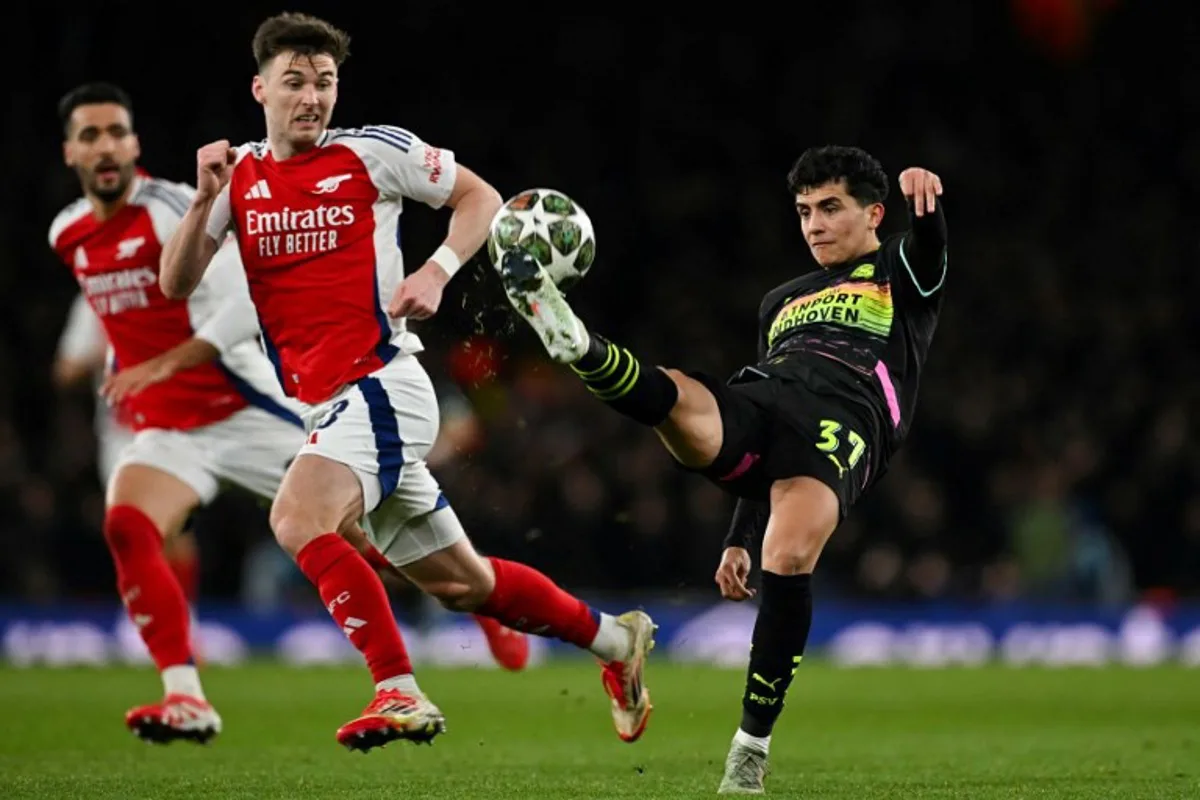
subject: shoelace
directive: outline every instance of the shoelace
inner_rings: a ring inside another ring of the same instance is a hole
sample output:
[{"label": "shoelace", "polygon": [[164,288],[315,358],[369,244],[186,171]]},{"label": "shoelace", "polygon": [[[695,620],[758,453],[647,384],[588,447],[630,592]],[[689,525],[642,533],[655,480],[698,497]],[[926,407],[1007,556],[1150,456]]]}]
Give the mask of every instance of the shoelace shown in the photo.
[{"label": "shoelace", "polygon": [[757,784],[767,771],[764,763],[765,757],[749,749],[744,749],[739,752],[733,768],[734,777],[741,783],[748,783]]}]

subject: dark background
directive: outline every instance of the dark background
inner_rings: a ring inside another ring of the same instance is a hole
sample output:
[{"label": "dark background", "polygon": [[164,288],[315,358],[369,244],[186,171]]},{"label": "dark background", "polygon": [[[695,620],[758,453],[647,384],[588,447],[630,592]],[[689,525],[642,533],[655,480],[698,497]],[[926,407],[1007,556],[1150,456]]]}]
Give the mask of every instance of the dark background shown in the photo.
[{"label": "dark background", "polygon": [[[951,245],[948,295],[909,443],[886,479],[835,535],[819,569],[829,591],[857,597],[1001,600],[1017,596],[1117,603],[1147,592],[1200,594],[1200,484],[1196,202],[1200,181],[1197,84],[1200,26],[1191,8],[1170,14],[1158,4],[1061,0],[905,3],[853,2],[669,11],[588,12],[583,5],[476,9],[466,4],[294,4],[345,27],[353,37],[334,125],[396,124],[454,152],[507,196],[539,184],[563,190],[587,208],[597,228],[598,262],[571,299],[588,323],[653,362],[725,374],[754,357],[756,304],[770,287],[812,266],[783,179],[803,148],[828,143],[858,144],[878,156],[894,181],[884,233],[902,231],[905,216],[894,179],[905,166],[921,165],[943,176]],[[250,97],[251,38],[258,21],[283,8],[248,2],[198,10],[136,3],[16,5],[9,10],[3,135],[7,184],[0,216],[0,594],[29,601],[111,596],[112,570],[99,533],[103,497],[95,475],[90,394],[55,392],[48,371],[75,284],[45,245],[50,220],[79,190],[63,164],[55,102],[83,80],[115,80],[133,95],[145,169],[161,177],[194,183],[194,151],[212,139],[262,139],[262,113]],[[429,350],[424,360],[443,396],[447,441],[434,463],[449,497],[481,550],[533,562],[570,587],[649,592],[708,592],[732,502],[715,488],[676,469],[653,435],[590,400],[571,375],[547,363],[525,329],[514,325],[489,266],[479,261],[451,282],[439,317],[417,327]],[[231,599],[243,591],[248,551],[270,539],[260,508],[229,494],[200,517],[204,596]],[[406,257],[419,265],[442,238],[447,214],[410,205],[403,221]]]}]

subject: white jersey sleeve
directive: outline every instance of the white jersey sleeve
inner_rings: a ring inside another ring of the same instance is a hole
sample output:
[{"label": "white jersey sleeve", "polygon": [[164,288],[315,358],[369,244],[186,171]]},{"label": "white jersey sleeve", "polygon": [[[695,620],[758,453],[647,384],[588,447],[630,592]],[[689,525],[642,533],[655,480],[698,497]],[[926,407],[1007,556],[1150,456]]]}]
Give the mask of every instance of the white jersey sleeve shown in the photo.
[{"label": "white jersey sleeve", "polygon": [[251,300],[236,240],[229,236],[217,251],[197,288],[188,298],[188,311],[195,337],[209,342],[223,355],[238,344],[258,336],[259,328],[256,310]]},{"label": "white jersey sleeve", "polygon": [[73,361],[99,361],[107,346],[107,340],[102,324],[84,295],[80,293],[75,297],[68,314],[67,320],[57,345],[57,358]]},{"label": "white jersey sleeve", "polygon": [[226,184],[213,202],[206,224],[206,231],[209,237],[218,242],[223,242],[226,236],[232,229],[232,222],[229,184]]},{"label": "white jersey sleeve", "polygon": [[[258,331],[257,317],[250,299],[236,245],[231,239],[218,251],[196,290],[188,299],[188,312],[194,335],[209,342],[222,353],[239,342],[256,335]],[[132,200],[147,209],[160,243],[165,243],[173,235],[194,197],[195,191],[189,185],[172,183],[158,179],[146,179],[141,183]],[[226,242],[224,234],[218,241]]]},{"label": "white jersey sleeve", "polygon": [[131,201],[144,207],[150,216],[155,232],[160,244],[165,244],[174,233],[192,201],[195,190],[187,184],[171,182],[155,178],[148,178],[142,180]]},{"label": "white jersey sleeve", "polygon": [[80,198],[62,210],[54,219],[49,229],[48,236],[49,245],[53,250],[58,250],[58,240],[65,230],[90,213],[92,209],[89,202],[85,198]]},{"label": "white jersey sleeve", "polygon": [[[216,242],[223,243],[227,234],[232,230],[232,211],[230,201],[230,184],[227,182],[213,202],[206,224],[206,232]],[[236,148],[237,155],[232,170],[254,147],[250,144],[244,144]]]},{"label": "white jersey sleeve", "polygon": [[436,209],[444,205],[453,191],[457,173],[457,165],[453,151],[429,144],[407,130],[392,126],[368,126],[361,128],[340,130],[333,133],[329,143],[341,144],[354,150],[365,164],[374,184],[384,196],[395,198],[412,198]]}]

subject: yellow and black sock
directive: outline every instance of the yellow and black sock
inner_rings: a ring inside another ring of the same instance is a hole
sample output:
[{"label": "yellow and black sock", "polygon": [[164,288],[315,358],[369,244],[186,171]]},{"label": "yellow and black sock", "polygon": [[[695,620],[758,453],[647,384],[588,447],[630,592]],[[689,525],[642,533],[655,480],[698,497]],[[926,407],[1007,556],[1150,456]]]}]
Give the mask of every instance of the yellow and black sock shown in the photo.
[{"label": "yellow and black sock", "polygon": [[614,344],[592,332],[589,351],[571,365],[571,369],[580,377],[593,395],[620,413],[644,425],[655,426],[665,421],[678,399],[678,391],[673,380],[661,370],[655,367],[645,368],[627,349]]},{"label": "yellow and black sock", "polygon": [[785,695],[803,655],[812,620],[811,574],[785,576],[763,571],[760,596],[760,607],[753,632],[750,659],[744,696],[741,730],[754,737],[769,737],[774,724],[782,710]]}]

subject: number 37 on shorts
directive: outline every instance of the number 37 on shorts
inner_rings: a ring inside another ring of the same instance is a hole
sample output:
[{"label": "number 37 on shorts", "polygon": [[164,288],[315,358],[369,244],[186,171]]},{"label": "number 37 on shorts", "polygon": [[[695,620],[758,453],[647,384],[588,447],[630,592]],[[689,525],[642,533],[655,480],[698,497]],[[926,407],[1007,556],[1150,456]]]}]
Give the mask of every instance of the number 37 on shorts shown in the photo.
[{"label": "number 37 on shorts", "polygon": [[816,447],[837,468],[839,479],[845,479],[856,467],[866,452],[867,446],[866,442],[860,434],[833,419],[823,419],[818,422],[820,426],[819,437]]}]

